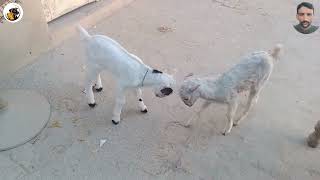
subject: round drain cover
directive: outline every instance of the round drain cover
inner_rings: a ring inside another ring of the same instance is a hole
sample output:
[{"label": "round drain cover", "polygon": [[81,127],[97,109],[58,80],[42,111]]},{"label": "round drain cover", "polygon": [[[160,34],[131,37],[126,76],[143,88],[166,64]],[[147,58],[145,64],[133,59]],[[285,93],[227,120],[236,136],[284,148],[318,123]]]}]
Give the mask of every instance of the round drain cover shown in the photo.
[{"label": "round drain cover", "polygon": [[4,91],[0,91],[0,96],[3,100],[8,102],[8,106],[0,110],[0,151],[11,149],[23,144],[31,140],[38,135],[48,122],[50,115],[50,106],[46,98],[35,92],[26,90],[8,90]]}]

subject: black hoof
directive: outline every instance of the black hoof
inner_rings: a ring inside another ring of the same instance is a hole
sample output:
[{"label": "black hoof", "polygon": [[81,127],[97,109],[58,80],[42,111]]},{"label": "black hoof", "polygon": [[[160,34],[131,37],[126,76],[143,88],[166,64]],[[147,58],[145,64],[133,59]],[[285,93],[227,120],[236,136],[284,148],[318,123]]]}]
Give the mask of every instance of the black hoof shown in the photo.
[{"label": "black hoof", "polygon": [[146,108],[145,110],[141,110],[142,113],[147,113],[148,111]]},{"label": "black hoof", "polygon": [[234,127],[238,126],[238,124],[233,124],[233,128]]},{"label": "black hoof", "polygon": [[226,136],[226,133],[222,133],[223,136]]},{"label": "black hoof", "polygon": [[96,92],[100,92],[104,89],[102,87],[94,90],[98,91]]},{"label": "black hoof", "polygon": [[92,103],[87,104],[92,108],[94,108],[96,105],[96,103],[90,104]]},{"label": "black hoof", "polygon": [[112,123],[115,125],[119,124],[119,122],[117,122],[113,120],[112,119]]}]

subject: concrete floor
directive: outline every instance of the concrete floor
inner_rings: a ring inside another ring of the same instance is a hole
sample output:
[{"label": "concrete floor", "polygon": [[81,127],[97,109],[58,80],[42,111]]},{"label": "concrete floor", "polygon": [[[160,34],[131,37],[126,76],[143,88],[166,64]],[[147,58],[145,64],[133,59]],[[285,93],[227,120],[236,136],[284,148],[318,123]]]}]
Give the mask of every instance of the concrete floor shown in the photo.
[{"label": "concrete floor", "polygon": [[[128,93],[127,103],[122,114],[123,121],[117,126],[112,125],[110,118],[114,101],[114,83],[107,72],[102,75],[104,91],[96,95],[97,107],[91,110],[87,105],[83,91],[84,72],[83,67],[84,58],[83,50],[76,35],[65,41],[61,45],[39,57],[36,62],[20,70],[10,78],[0,82],[0,88],[20,88],[36,90],[48,98],[51,105],[52,115],[48,126],[36,139],[18,148],[0,153],[0,180],[23,179],[29,180],[58,179],[96,180],[105,179],[176,179],[227,180],[231,179],[252,180],[258,179],[263,180],[320,180],[320,149],[310,149],[305,144],[305,138],[312,130],[320,115],[320,86],[318,78],[320,73],[319,49],[320,31],[310,35],[298,34],[292,27],[295,22],[295,10],[296,2],[291,0],[275,1],[256,0],[224,1],[206,0],[202,1],[184,0],[136,0],[130,6],[119,11],[111,17],[96,24],[89,32],[108,35],[119,42],[130,51],[142,58],[148,65],[167,71],[178,70],[177,81],[181,82],[184,76],[190,72],[200,75],[221,73],[239,61],[239,57],[256,50],[269,50],[278,42],[283,43],[285,48],[281,59],[276,65],[270,80],[262,92],[258,103],[252,110],[246,120],[227,137],[220,135],[226,120],[226,108],[220,105],[214,105],[204,112],[199,121],[190,129],[186,129],[173,122],[178,121],[185,122],[199,107],[200,101],[195,107],[189,108],[182,103],[176,94],[163,99],[155,98],[150,89],[144,91],[144,99],[149,110],[149,114],[140,114],[133,93]],[[169,27],[169,31],[159,32],[161,26]],[[99,144],[100,139],[106,139],[106,143],[100,148]]]}]

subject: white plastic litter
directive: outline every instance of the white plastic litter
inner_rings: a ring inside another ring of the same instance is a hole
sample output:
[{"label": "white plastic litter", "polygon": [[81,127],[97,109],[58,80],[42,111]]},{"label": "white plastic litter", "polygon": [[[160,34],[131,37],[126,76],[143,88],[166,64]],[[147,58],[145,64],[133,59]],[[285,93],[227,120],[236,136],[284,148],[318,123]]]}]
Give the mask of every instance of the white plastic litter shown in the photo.
[{"label": "white plastic litter", "polygon": [[107,140],[105,139],[101,139],[100,142],[100,148],[105,144]]}]

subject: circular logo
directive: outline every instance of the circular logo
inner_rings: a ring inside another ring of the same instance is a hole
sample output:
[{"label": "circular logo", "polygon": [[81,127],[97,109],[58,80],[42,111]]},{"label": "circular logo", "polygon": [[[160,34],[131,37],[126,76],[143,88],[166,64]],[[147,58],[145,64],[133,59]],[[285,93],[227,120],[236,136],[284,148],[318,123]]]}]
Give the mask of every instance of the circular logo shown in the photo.
[{"label": "circular logo", "polygon": [[3,15],[7,21],[12,22],[10,23],[15,23],[21,20],[23,15],[23,10],[21,6],[19,4],[15,3],[10,3],[6,5],[3,10]]}]

